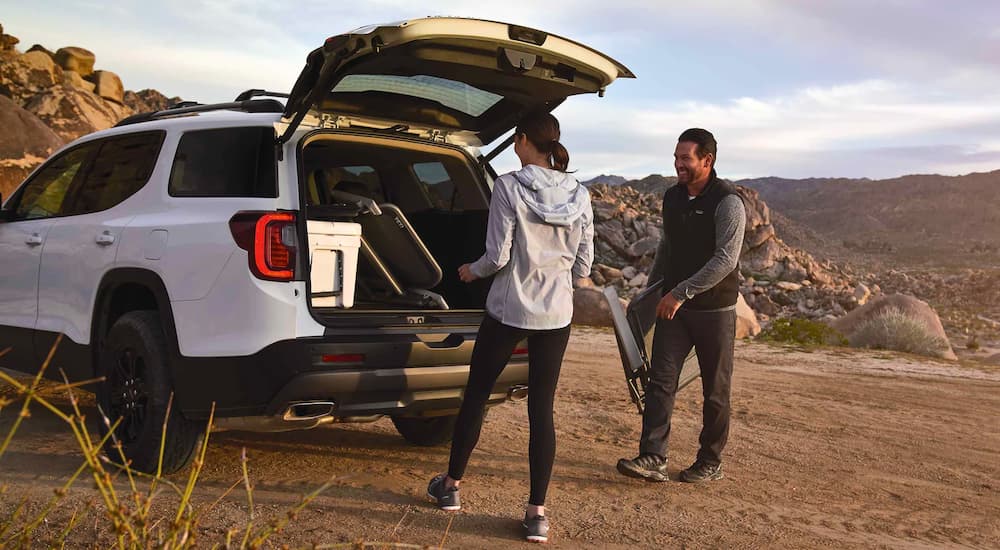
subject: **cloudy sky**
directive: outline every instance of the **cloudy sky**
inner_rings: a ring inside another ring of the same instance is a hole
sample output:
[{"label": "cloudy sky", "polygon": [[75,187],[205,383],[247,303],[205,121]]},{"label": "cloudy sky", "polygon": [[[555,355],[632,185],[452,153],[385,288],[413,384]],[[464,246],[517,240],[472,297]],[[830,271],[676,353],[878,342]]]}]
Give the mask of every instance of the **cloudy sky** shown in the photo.
[{"label": "cloudy sky", "polygon": [[[240,91],[254,86],[287,91],[300,71],[307,53],[327,37],[367,24],[434,15],[456,15],[508,21],[567,36],[601,50],[627,65],[639,78],[615,82],[604,98],[576,97],[557,109],[574,166],[582,178],[608,172],[637,178],[651,173],[672,173],[672,150],[679,131],[695,125],[713,130],[720,144],[719,173],[727,177],[890,177],[912,173],[959,174],[1000,169],[1000,2],[993,0],[839,0],[830,3],[795,0],[606,1],[534,0],[416,2],[399,0],[336,1],[214,0],[153,3],[138,1],[50,0],[39,2],[0,0],[0,20],[7,33],[20,37],[22,50],[37,42],[52,50],[74,44],[95,51],[98,67],[118,72],[128,89],[155,88],[167,94],[204,102],[231,100]],[[498,168],[511,168],[514,159],[505,155]]]}]

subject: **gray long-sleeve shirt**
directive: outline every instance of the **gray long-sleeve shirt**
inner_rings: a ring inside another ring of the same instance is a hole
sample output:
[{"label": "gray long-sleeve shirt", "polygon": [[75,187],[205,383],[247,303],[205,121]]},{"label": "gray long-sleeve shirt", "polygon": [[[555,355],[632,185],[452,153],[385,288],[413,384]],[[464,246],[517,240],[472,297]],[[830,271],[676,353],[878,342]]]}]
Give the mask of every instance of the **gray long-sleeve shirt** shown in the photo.
[{"label": "gray long-sleeve shirt", "polygon": [[[710,289],[720,283],[738,264],[744,238],[746,219],[745,206],[740,196],[734,194],[725,197],[719,202],[714,216],[716,237],[716,249],[711,259],[693,275],[677,284],[670,292],[676,299],[682,302]],[[670,260],[670,249],[668,241],[664,232],[657,249],[653,266],[649,275],[649,284],[663,278]]]}]

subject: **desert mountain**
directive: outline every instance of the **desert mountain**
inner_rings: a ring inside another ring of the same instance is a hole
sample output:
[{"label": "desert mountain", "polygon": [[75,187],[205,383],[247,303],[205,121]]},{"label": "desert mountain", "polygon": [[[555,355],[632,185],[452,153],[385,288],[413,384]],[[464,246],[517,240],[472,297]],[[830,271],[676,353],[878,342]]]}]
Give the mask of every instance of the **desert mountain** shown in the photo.
[{"label": "desert mountain", "polygon": [[910,263],[930,263],[937,265],[956,259],[984,261],[990,258],[1000,259],[1000,171],[951,177],[936,175],[911,175],[885,180],[855,179],[812,179],[792,180],[777,178],[742,179],[739,184],[756,190],[769,205],[793,222],[808,228],[831,244],[862,253],[889,253]]}]

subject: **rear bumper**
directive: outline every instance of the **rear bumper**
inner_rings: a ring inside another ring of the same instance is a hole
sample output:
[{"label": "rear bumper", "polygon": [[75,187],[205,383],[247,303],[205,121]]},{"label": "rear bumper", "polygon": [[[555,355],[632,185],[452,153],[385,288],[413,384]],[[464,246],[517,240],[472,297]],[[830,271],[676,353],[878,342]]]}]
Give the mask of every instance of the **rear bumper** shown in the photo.
[{"label": "rear bumper", "polygon": [[[314,372],[297,376],[282,388],[268,406],[265,415],[280,415],[294,404],[318,401],[329,401],[335,404],[332,414],[343,417],[360,417],[378,414],[402,415],[419,415],[430,412],[439,413],[458,410],[469,373],[469,365],[388,369],[369,371]],[[500,376],[488,400],[488,404],[496,404],[505,401],[512,386],[527,384],[528,364],[524,362],[510,362]]]},{"label": "rear bumper", "polygon": [[[292,339],[275,343],[250,356],[205,358],[177,357],[173,362],[175,400],[186,417],[194,419],[207,418],[214,403],[216,418],[283,415],[294,404],[322,401],[334,403],[333,415],[337,417],[356,417],[387,414],[404,415],[441,414],[459,407],[468,377],[469,365],[478,327],[451,328],[447,334],[419,333],[415,331],[361,335],[355,334]],[[527,355],[513,357],[498,379],[489,401],[490,405],[502,402],[513,387],[526,384],[528,379]]]}]

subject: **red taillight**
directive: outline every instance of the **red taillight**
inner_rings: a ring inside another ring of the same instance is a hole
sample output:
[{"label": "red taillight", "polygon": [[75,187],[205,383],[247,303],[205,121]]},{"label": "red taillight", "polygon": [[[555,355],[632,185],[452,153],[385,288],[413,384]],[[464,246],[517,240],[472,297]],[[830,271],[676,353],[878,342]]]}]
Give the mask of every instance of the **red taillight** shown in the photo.
[{"label": "red taillight", "polygon": [[286,227],[278,223],[271,223],[265,226],[267,245],[265,250],[266,254],[266,263],[270,268],[278,270],[286,270],[291,267],[291,258],[292,254],[290,248],[282,242],[282,233]]},{"label": "red taillight", "polygon": [[286,212],[239,212],[230,221],[230,228],[237,245],[249,253],[249,267],[256,277],[267,280],[288,281],[295,278],[295,258],[296,246],[294,214]]},{"label": "red taillight", "polygon": [[515,348],[513,351],[513,355],[527,355],[529,351],[528,348]]}]

